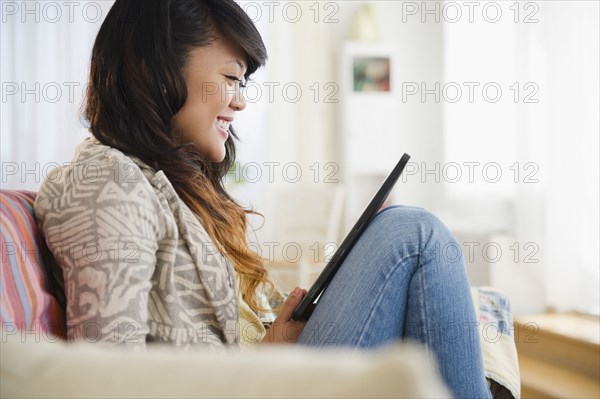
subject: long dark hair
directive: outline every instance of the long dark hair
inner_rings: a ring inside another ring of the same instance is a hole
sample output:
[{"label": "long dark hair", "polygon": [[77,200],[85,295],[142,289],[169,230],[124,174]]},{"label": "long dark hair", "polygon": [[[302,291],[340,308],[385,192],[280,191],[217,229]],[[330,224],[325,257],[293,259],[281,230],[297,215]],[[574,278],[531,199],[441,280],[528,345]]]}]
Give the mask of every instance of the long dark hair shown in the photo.
[{"label": "long dark hair", "polygon": [[209,162],[189,143],[177,142],[171,127],[172,118],[186,102],[187,92],[183,71],[194,48],[209,45],[219,38],[225,39],[239,47],[245,55],[247,66],[246,79],[265,63],[267,55],[265,46],[259,33],[250,18],[233,0],[116,0],[106,17],[96,38],[92,53],[90,75],[84,114],[93,135],[101,142],[138,158],[157,169],[163,171],[181,198],[199,218],[222,254],[231,260],[240,277],[242,297],[255,311],[265,310],[256,301],[256,289],[262,282],[272,286],[261,258],[247,247],[247,214],[256,212],[242,208],[226,191],[223,185],[223,178],[235,160],[234,138],[239,139],[231,126],[231,136],[225,142],[226,154],[222,162]]}]

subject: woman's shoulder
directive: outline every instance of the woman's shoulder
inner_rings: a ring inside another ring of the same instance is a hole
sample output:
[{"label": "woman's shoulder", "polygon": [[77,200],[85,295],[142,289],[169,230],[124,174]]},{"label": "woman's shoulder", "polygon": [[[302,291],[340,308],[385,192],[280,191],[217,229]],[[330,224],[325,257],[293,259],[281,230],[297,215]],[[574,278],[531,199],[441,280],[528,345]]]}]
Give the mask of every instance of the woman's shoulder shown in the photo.
[{"label": "woman's shoulder", "polygon": [[71,161],[49,172],[39,189],[34,208],[38,217],[42,217],[45,212],[50,209],[59,210],[76,206],[86,207],[101,206],[105,204],[127,203],[140,207],[157,210],[158,204],[157,194],[168,181],[161,171],[156,171],[138,158],[128,155],[117,149],[103,144],[93,137],[88,137],[77,146],[73,157]]},{"label": "woman's shoulder", "polygon": [[123,185],[131,182],[130,179],[124,178],[117,170],[122,169],[129,170],[129,175],[142,174],[150,180],[157,173],[154,169],[135,156],[126,154],[119,149],[103,144],[99,140],[92,136],[85,139],[77,146],[72,162],[66,167],[78,168],[78,174],[73,177],[82,178],[94,178],[100,176],[100,172],[113,171],[112,176],[108,175],[110,177],[114,177],[114,181]]}]

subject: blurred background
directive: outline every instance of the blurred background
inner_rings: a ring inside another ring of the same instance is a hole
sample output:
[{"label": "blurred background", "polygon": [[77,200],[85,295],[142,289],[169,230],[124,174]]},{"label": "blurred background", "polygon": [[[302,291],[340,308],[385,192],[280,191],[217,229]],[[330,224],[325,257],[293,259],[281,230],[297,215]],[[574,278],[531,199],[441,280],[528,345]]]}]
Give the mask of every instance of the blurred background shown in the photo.
[{"label": "blurred background", "polygon": [[[448,2],[444,1],[239,1],[243,9],[253,19],[268,46],[269,60],[266,68],[257,71],[245,92],[248,107],[235,120],[241,139],[238,161],[226,179],[229,190],[241,203],[262,213],[266,219],[252,217],[251,241],[272,266],[273,274],[282,286],[309,285],[400,156],[407,152],[413,157],[388,203],[422,206],[438,215],[451,229],[461,245],[472,285],[491,285],[510,296],[515,317],[556,312],[591,317],[597,328],[600,309],[599,202],[599,2],[591,1]],[[1,70],[2,89],[1,128],[2,188],[37,190],[44,176],[53,168],[71,160],[75,146],[88,134],[79,116],[93,41],[112,1],[22,2],[2,1]],[[596,327],[584,334],[592,341],[600,341]]]}]

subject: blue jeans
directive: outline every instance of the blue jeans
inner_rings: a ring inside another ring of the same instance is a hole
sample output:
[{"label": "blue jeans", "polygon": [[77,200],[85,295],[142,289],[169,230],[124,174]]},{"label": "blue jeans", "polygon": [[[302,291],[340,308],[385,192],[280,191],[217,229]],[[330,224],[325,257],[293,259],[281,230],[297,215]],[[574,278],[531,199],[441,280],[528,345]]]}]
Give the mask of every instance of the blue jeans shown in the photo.
[{"label": "blue jeans", "polygon": [[313,347],[334,346],[360,348],[374,348],[393,341],[410,340],[424,344],[437,360],[443,379],[455,398],[492,398],[484,376],[482,355],[478,335],[477,322],[460,246],[445,225],[436,217],[422,208],[403,206],[392,206],[379,211],[347,257],[318,302],[297,343]]}]

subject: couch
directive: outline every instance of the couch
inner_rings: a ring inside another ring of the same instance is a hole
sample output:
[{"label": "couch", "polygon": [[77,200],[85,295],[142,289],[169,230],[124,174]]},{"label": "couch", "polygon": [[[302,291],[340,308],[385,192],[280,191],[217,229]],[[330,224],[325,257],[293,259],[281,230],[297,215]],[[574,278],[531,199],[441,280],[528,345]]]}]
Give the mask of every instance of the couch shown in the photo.
[{"label": "couch", "polygon": [[[67,342],[61,282],[63,277],[54,275],[57,270],[37,228],[33,211],[35,193],[27,191],[0,190],[1,232],[0,236],[1,264],[0,282],[2,287],[0,307],[1,336],[0,397],[271,397],[450,397],[449,392],[442,382],[435,362],[421,346],[411,343],[393,344],[372,352],[351,352],[343,350],[316,350],[287,345],[262,348],[251,353],[228,351],[217,353],[203,351],[181,352],[159,345],[149,346],[145,352],[133,353],[125,349],[98,343]],[[512,392],[497,389],[495,397],[519,397],[512,386]]]}]

